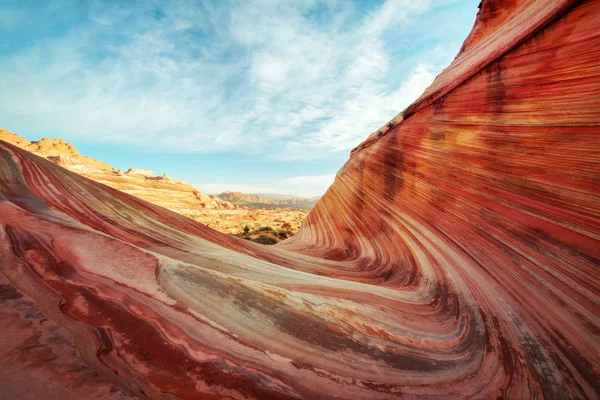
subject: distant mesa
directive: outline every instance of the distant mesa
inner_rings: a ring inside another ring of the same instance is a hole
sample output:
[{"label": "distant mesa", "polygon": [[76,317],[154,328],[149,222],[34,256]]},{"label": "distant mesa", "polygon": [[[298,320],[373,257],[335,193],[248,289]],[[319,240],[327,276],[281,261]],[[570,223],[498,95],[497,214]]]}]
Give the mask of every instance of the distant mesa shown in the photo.
[{"label": "distant mesa", "polygon": [[250,194],[239,192],[226,191],[218,195],[221,199],[233,202],[259,203],[268,204],[274,204],[273,200],[269,198],[254,194]]},{"label": "distant mesa", "polygon": [[270,209],[277,208],[291,208],[303,210],[309,210],[313,208],[320,198],[320,197],[305,198],[279,194],[251,194],[239,192],[226,191],[216,196],[231,203],[250,208],[263,208]]}]

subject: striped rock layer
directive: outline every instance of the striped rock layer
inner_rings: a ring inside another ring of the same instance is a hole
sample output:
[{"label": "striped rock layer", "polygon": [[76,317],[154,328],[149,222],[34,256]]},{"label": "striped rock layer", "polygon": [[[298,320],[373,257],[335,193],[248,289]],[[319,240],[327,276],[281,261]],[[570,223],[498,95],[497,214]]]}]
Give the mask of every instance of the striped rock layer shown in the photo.
[{"label": "striped rock layer", "polygon": [[598,398],[600,394],[600,31],[600,1],[535,0],[483,1],[475,26],[456,59],[415,103],[356,148],[328,191],[311,212],[297,236],[277,246],[265,247],[217,232],[174,213],[75,174],[9,144],[0,145],[0,397],[15,399],[42,398],[334,399],[449,398]]}]

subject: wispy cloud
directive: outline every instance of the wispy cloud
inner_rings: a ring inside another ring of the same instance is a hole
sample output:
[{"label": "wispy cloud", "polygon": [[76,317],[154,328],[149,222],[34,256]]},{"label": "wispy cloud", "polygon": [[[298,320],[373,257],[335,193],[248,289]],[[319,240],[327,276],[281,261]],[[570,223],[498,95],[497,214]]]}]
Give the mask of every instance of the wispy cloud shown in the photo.
[{"label": "wispy cloud", "polygon": [[199,184],[198,188],[206,193],[217,194],[226,191],[238,191],[248,193],[260,193],[287,194],[296,195],[300,197],[312,197],[322,195],[333,182],[335,178],[335,174],[325,174],[327,175],[307,176],[299,176],[288,178],[275,182],[267,186],[243,185],[238,184],[216,183],[209,183]]},{"label": "wispy cloud", "polygon": [[[23,41],[23,46],[0,49],[0,116],[7,127],[22,131],[49,132],[66,138],[86,136],[91,140],[130,144],[169,151],[201,152],[226,151],[252,153],[285,159],[327,158],[334,152],[347,151],[416,98],[450,58],[429,57],[431,49],[404,54],[391,53],[390,40],[398,41],[402,30],[412,19],[434,7],[426,0],[388,0],[366,9],[344,1],[321,2],[305,0],[275,2],[256,0],[241,3],[217,2],[189,3],[172,1],[167,8],[160,2],[145,2],[138,5],[97,2],[79,10],[72,2],[53,2],[37,12],[31,23],[48,23],[59,10],[78,9],[78,13],[58,27],[49,27],[50,34]],[[23,15],[0,7],[0,14],[8,18],[1,33],[12,34],[27,28]]]}]

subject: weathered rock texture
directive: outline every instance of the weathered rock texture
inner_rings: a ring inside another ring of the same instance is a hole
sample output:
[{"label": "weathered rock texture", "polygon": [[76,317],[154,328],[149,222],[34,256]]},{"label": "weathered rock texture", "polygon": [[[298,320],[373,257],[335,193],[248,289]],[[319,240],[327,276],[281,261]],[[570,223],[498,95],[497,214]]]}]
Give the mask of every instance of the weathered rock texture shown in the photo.
[{"label": "weathered rock texture", "polygon": [[232,204],[217,197],[204,194],[191,185],[181,180],[172,179],[165,173],[161,176],[157,176],[154,171],[135,168],[130,168],[124,173],[120,170],[116,170],[107,163],[82,155],[69,143],[63,140],[44,138],[38,141],[30,142],[14,133],[0,128],[0,139],[43,157],[74,172],[142,199],[180,213],[191,214],[206,210],[224,210],[237,208]]},{"label": "weathered rock texture", "polygon": [[34,141],[30,142],[14,133],[0,127],[0,140],[10,143],[46,158],[68,169],[78,172],[101,172],[110,173],[114,169],[108,164],[86,156],[82,156],[71,144],[60,139],[55,139],[43,138],[38,141]]},{"label": "weathered rock texture", "polygon": [[264,247],[213,231],[171,212],[73,174],[52,163],[7,144],[0,145],[0,247],[2,282],[0,318],[10,323],[11,332],[0,334],[4,380],[0,392],[28,399],[27,390],[39,387],[48,397],[77,398],[83,392],[118,398],[126,393],[153,398],[362,399],[417,398],[598,398],[600,394],[600,156],[600,1],[489,1],[484,1],[476,24],[460,55],[415,104],[356,149],[330,189],[311,213],[297,236],[275,247]]}]

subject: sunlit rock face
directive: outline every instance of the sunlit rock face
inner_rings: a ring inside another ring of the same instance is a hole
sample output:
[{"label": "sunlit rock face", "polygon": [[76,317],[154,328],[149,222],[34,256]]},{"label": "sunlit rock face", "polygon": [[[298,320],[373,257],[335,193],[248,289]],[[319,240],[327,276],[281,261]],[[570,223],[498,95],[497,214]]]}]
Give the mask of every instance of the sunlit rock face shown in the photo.
[{"label": "sunlit rock face", "polygon": [[67,171],[55,164],[7,144],[0,144],[0,321],[11,328],[0,333],[0,392],[15,398],[81,398],[84,392],[96,397],[309,399],[476,398],[598,398],[600,394],[600,156],[600,2],[541,1],[483,1],[476,25],[459,55],[418,101],[355,149],[331,188],[310,213],[299,234],[278,246],[265,247],[216,232],[183,217]]},{"label": "sunlit rock face", "polygon": [[173,179],[165,173],[161,176],[156,175],[154,171],[135,168],[130,168],[125,172],[115,169],[107,163],[80,154],[71,144],[60,139],[54,139],[44,138],[38,141],[30,142],[14,133],[0,128],[0,140],[24,149],[49,160],[69,170],[96,181],[173,211],[190,215],[208,209],[235,209],[234,205],[222,200],[199,192],[195,187],[181,180]]}]

